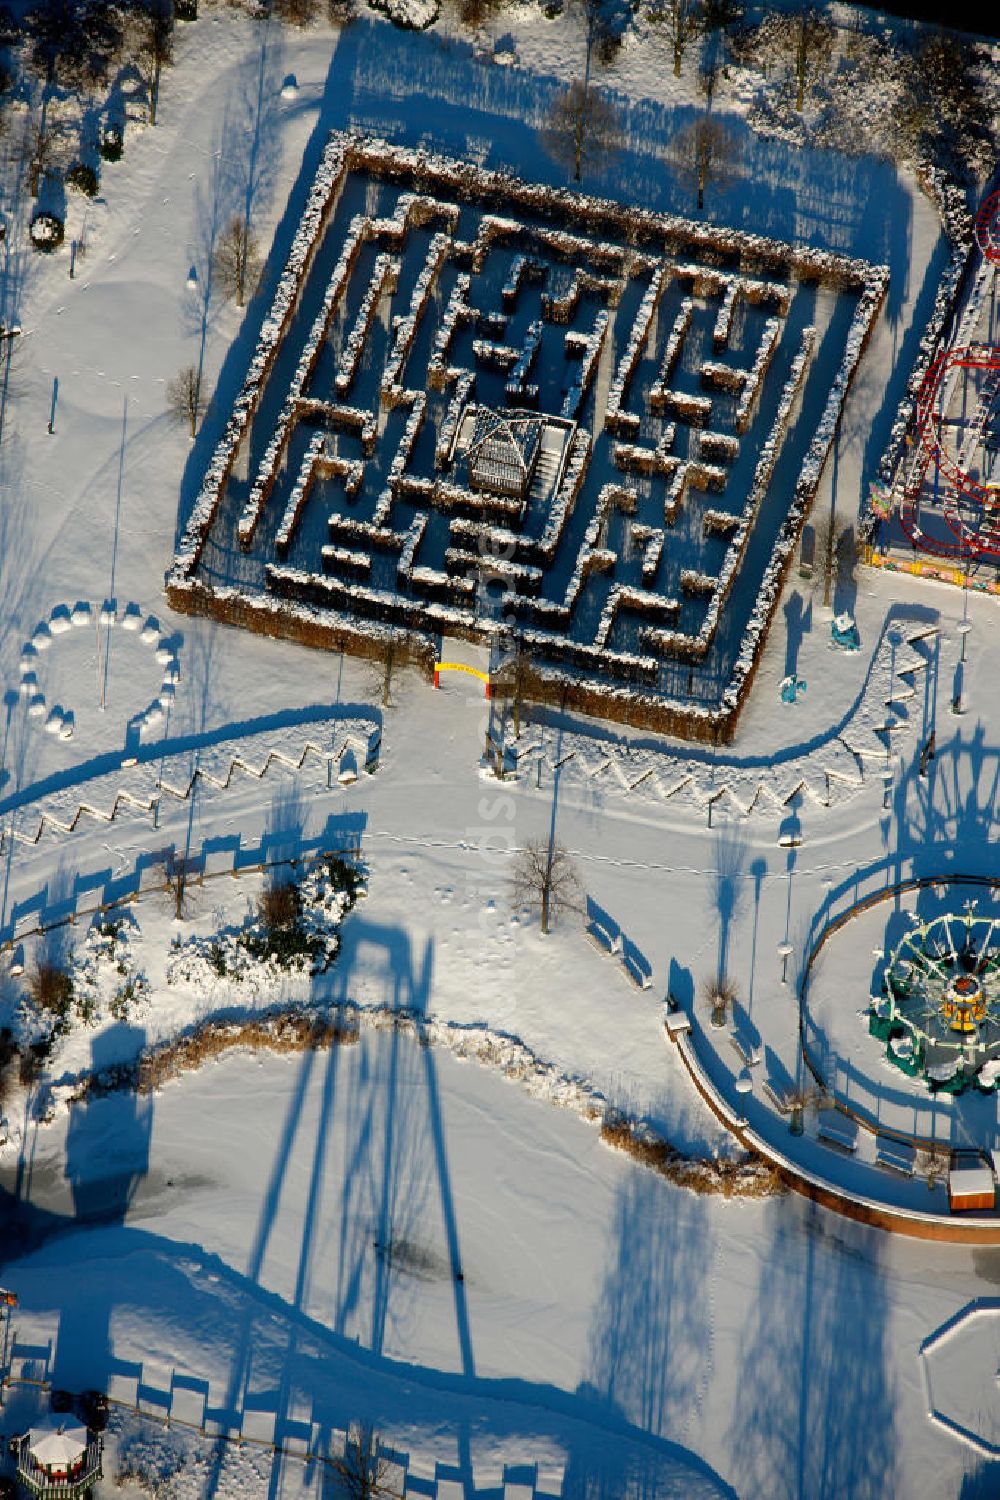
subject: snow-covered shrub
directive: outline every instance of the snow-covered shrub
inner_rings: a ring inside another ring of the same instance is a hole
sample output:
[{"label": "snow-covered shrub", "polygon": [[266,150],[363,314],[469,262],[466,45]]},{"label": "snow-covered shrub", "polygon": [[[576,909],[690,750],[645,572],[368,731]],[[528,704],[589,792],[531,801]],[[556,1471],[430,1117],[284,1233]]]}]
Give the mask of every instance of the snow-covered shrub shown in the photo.
[{"label": "snow-covered shrub", "polygon": [[42,210],[33,217],[30,227],[30,237],[34,248],[46,253],[54,251],[62,244],[64,236],[64,221],[55,215]]},{"label": "snow-covered shrub", "polygon": [[703,535],[707,537],[714,535],[726,536],[736,529],[740,523],[740,518],[738,514],[730,512],[723,512],[712,509],[706,509],[702,517],[702,527]]},{"label": "snow-covered shrub", "polygon": [[717,315],[713,333],[713,347],[718,352],[728,345],[737,297],[742,287],[741,278],[732,278],[727,283]]},{"label": "snow-covered shrub", "polygon": [[448,255],[451,239],[448,233],[439,232],[432,238],[424,265],[414,285],[409,313],[404,318],[394,319],[395,339],[392,351],[386,363],[380,387],[383,402],[390,405],[402,397],[400,375],[416,334],[424,309],[434,290],[438,277]]},{"label": "snow-covered shrub", "polygon": [[593,330],[587,335],[569,333],[565,336],[567,353],[574,352],[582,355],[580,370],[566,394],[560,414],[563,419],[571,421],[576,420],[595,373],[609,324],[609,314],[606,309],[600,309],[596,316]]},{"label": "snow-covered shrub", "polygon": [[124,131],[122,126],[116,122],[110,121],[105,123],[102,129],[99,144],[99,151],[103,160],[110,162],[118,161],[123,154],[124,142]]},{"label": "snow-covered shrub", "polygon": [[682,569],[680,575],[680,586],[683,593],[693,597],[704,596],[711,596],[718,584],[718,578],[693,569]]},{"label": "snow-covered shrub", "polygon": [[447,356],[456,329],[475,315],[466,302],[471,285],[471,277],[466,273],[461,273],[456,279],[446,310],[437,331],[427,371],[428,383],[432,389],[441,390],[445,388],[448,373]]},{"label": "snow-covered shrub", "polygon": [[[952,247],[952,253],[939,282],[932,312],[925,326],[904,395],[897,410],[887,445],[878,467],[878,477],[884,484],[891,485],[900,465],[905,440],[913,419],[916,396],[942,341],[958,300],[969,267],[974,260],[973,225],[965,193],[940,170],[924,159],[917,163],[917,176],[923,190],[935,205]],[[977,286],[969,296],[967,310],[969,324],[964,321],[957,333],[956,342],[962,343],[971,334],[981,307],[982,288]]]},{"label": "snow-covered shrub", "polygon": [[435,22],[440,12],[440,0],[368,0],[369,7],[385,15],[392,23],[402,29],[413,30],[425,30]]},{"label": "snow-covered shrub", "polygon": [[66,181],[87,197],[91,198],[95,197],[99,189],[99,174],[94,167],[86,163],[77,161],[69,168],[66,174]]},{"label": "snow-covered shrub", "polygon": [[67,967],[50,958],[41,957],[30,975],[28,988],[31,1001],[37,1010],[53,1017],[59,1023],[65,1023],[68,1018],[74,995],[74,981]]},{"label": "snow-covered shrub", "polygon": [[390,466],[389,475],[389,487],[397,485],[402,478],[423,421],[426,408],[426,395],[421,392],[414,399],[395,455]]},{"label": "snow-covered shrub", "polygon": [[107,1017],[120,1022],[130,1021],[135,1008],[149,999],[149,984],[145,975],[137,970],[132,959],[129,929],[122,920],[109,919],[95,924],[88,932],[82,952],[74,955],[71,971],[74,1005],[78,1018],[86,1025],[92,1025]]},{"label": "snow-covered shrub", "polygon": [[669,390],[662,390],[660,394],[661,409],[665,408],[674,411],[683,422],[692,426],[705,426],[711,418],[712,403],[710,398]]},{"label": "snow-covered shrub", "polygon": [[258,990],[274,983],[283,972],[322,973],[333,963],[340,949],[340,923],[354,905],[363,882],[359,869],[332,855],[314,866],[298,883],[289,878],[278,878],[263,892],[256,909],[242,927],[223,930],[209,937],[194,937],[179,947],[167,963],[167,984],[186,983],[209,987],[220,978]]},{"label": "snow-covered shrub", "polygon": [[726,462],[735,460],[739,452],[739,443],[738,439],[727,434],[715,431],[701,431],[698,435],[697,449],[700,456],[711,458],[719,458]]}]

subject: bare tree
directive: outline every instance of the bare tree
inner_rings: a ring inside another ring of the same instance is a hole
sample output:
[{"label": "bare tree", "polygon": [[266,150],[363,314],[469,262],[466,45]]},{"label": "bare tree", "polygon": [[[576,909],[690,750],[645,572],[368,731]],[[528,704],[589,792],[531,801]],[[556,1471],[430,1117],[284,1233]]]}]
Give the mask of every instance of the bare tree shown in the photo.
[{"label": "bare tree", "polygon": [[520,737],[522,707],[527,695],[530,683],[532,657],[523,639],[518,636],[514,641],[514,653],[501,670],[501,685],[509,695],[513,714],[515,739]]},{"label": "bare tree", "polygon": [[922,1175],[926,1177],[928,1188],[933,1189],[942,1178],[946,1178],[950,1161],[950,1154],[947,1148],[932,1147],[920,1150],[916,1153],[915,1164],[915,1169],[918,1175]]},{"label": "bare tree", "polygon": [[701,0],[664,0],[651,13],[651,19],[663,25],[667,32],[672,45],[674,74],[679,78],[684,54],[688,44],[701,34],[705,26],[704,8]]},{"label": "bare tree", "polygon": [[343,1455],[329,1460],[340,1491],[351,1500],[376,1500],[380,1497],[398,1497],[399,1491],[392,1484],[394,1466],[381,1454],[377,1435],[372,1426],[366,1423],[353,1423],[348,1431]]},{"label": "bare tree", "polygon": [[298,926],[302,912],[302,898],[300,888],[294,880],[286,876],[276,876],[271,884],[265,887],[257,901],[258,918],[268,935],[272,938]]},{"label": "bare tree", "polygon": [[582,897],[582,889],[573,861],[565,849],[553,840],[532,840],[517,855],[512,878],[512,900],[515,907],[540,912],[542,934],[547,934],[561,911],[579,909]]},{"label": "bare tree", "polygon": [[497,0],[458,0],[457,12],[460,23],[471,31],[476,31],[495,16],[499,8]]},{"label": "bare tree", "polygon": [[960,37],[939,33],[925,38],[917,47],[910,70],[910,97],[921,116],[922,143],[939,159],[958,158],[968,162],[984,176],[989,175],[995,165],[996,149],[991,107],[983,80],[987,75],[977,63],[977,51]]},{"label": "bare tree", "polygon": [[379,692],[383,708],[393,708],[392,688],[395,675],[402,662],[402,653],[399,640],[394,634],[388,633],[381,642],[379,653],[372,659],[372,691]]},{"label": "bare tree", "polygon": [[726,32],[737,26],[742,20],[744,14],[742,5],[736,0],[703,0],[702,15],[704,28],[708,33]]},{"label": "bare tree", "polygon": [[831,64],[835,31],[831,22],[821,11],[801,0],[798,7],[787,12],[766,10],[758,22],[738,30],[731,42],[734,52],[746,65],[758,68],[767,76],[772,65],[777,64],[780,74],[793,77],[795,86],[795,110],[801,112],[807,94],[826,76]]},{"label": "bare tree", "polygon": [[697,211],[703,210],[705,189],[709,182],[723,180],[730,175],[735,154],[735,146],[732,134],[720,121],[706,113],[680,131],[671,144],[670,155],[675,167],[697,187]]},{"label": "bare tree", "polygon": [[703,0],[701,14],[705,42],[699,70],[701,88],[707,99],[707,108],[711,108],[718,76],[725,71],[727,43],[729,35],[742,19],[743,13],[741,6],[733,0]]},{"label": "bare tree", "polygon": [[173,60],[173,16],[170,10],[155,5],[151,10],[139,10],[135,12],[135,34],[133,44],[135,61],[146,85],[149,99],[149,123],[155,126],[161,72],[164,66],[169,66]]},{"label": "bare tree", "polygon": [[179,922],[183,919],[187,880],[184,860],[180,859],[168,866],[165,872],[165,881],[168,892],[173,896],[175,920]]},{"label": "bare tree", "polygon": [[36,1008],[54,1015],[60,1019],[65,1019],[73,998],[74,988],[72,976],[67,967],[54,958],[43,955],[38,958],[28,981],[29,994]]},{"label": "bare tree", "polygon": [[247,291],[253,292],[260,269],[260,257],[257,239],[244,216],[235,215],[219,236],[213,259],[213,274],[225,295],[235,297],[237,306],[243,306]]},{"label": "bare tree", "polygon": [[191,438],[195,438],[199,422],[204,413],[206,404],[201,393],[201,374],[196,366],[190,365],[183,368],[169,383],[167,389],[168,410],[173,418],[189,425]]},{"label": "bare tree", "polygon": [[701,993],[703,1001],[710,1009],[712,1026],[721,1027],[725,1025],[728,1013],[736,999],[737,991],[735,983],[725,972],[706,976],[701,983]]},{"label": "bare tree", "polygon": [[606,65],[612,61],[620,48],[630,19],[629,6],[621,0],[583,0],[586,43],[585,70],[584,81],[589,84],[592,60],[595,52],[599,63]]},{"label": "bare tree", "polygon": [[[10,68],[0,59],[0,134],[4,134],[8,127],[11,96],[15,81],[14,75]],[[2,45],[3,31],[0,24],[0,45]]]},{"label": "bare tree", "polygon": [[823,606],[830,606],[834,587],[849,577],[857,560],[857,544],[853,528],[849,525],[838,529],[834,515],[824,515],[813,523],[814,551],[817,581],[823,581]]},{"label": "bare tree", "polygon": [[43,79],[48,94],[55,85],[67,88],[90,88],[106,79],[111,63],[122,53],[123,29],[121,10],[108,0],[42,0],[25,17],[28,66]]},{"label": "bare tree", "polygon": [[706,109],[710,110],[713,102],[717,81],[722,68],[722,60],[718,48],[706,48],[699,65],[698,76],[698,83],[700,91],[706,99]]},{"label": "bare tree", "polygon": [[288,24],[300,27],[309,26],[315,19],[319,10],[319,0],[272,0],[271,13]]},{"label": "bare tree", "polygon": [[814,553],[818,580],[822,580],[824,606],[829,606],[837,570],[837,535],[835,522],[831,517],[825,516],[814,524]]},{"label": "bare tree", "polygon": [[829,70],[833,50],[834,28],[829,19],[818,9],[804,3],[795,10],[786,13],[766,15],[760,29],[762,40],[765,34],[772,50],[790,68],[795,80],[795,110],[802,112],[806,95]]},{"label": "bare tree", "polygon": [[18,147],[28,172],[29,191],[32,197],[37,197],[42,179],[55,165],[57,153],[54,135],[48,124],[44,110],[37,121],[27,120]]},{"label": "bare tree", "polygon": [[819,1109],[827,1108],[833,1103],[826,1089],[813,1083],[797,1083],[785,1094],[783,1102],[789,1114],[789,1130],[794,1136],[803,1134],[805,1111],[814,1106]]},{"label": "bare tree", "polygon": [[796,110],[802,112],[806,89],[826,74],[829,69],[832,54],[834,31],[833,25],[826,16],[814,8],[803,6],[798,15],[794,17],[795,37],[794,61],[796,84]]},{"label": "bare tree", "polygon": [[0,1108],[4,1107],[8,1094],[8,1086],[13,1069],[12,1065],[19,1057],[19,1050],[10,1027],[0,1027]]},{"label": "bare tree", "polygon": [[556,96],[541,132],[543,146],[554,159],[572,171],[573,181],[580,182],[583,168],[616,154],[621,147],[621,122],[617,111],[598,90],[584,81],[576,80]]}]

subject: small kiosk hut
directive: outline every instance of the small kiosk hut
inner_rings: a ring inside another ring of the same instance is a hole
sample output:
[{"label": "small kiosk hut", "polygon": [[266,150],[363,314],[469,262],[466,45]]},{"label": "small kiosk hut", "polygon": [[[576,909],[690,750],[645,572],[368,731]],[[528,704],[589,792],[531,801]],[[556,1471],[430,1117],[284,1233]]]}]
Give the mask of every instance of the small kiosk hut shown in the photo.
[{"label": "small kiosk hut", "polygon": [[92,1438],[86,1427],[77,1423],[52,1420],[38,1424],[18,1441],[16,1478],[22,1491],[38,1500],[79,1500],[102,1476],[102,1440],[98,1437]]},{"label": "small kiosk hut", "polygon": [[949,1207],[952,1212],[971,1211],[994,1211],[996,1185],[993,1171],[978,1154],[955,1152],[952,1156],[948,1178]]}]

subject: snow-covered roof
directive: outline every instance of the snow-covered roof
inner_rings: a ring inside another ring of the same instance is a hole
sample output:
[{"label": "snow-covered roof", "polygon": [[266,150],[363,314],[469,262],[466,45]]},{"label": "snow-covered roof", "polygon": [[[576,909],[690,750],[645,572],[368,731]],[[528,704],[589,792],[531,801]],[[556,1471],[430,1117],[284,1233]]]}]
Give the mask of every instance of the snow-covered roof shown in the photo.
[{"label": "snow-covered roof", "polygon": [[28,1450],[35,1462],[45,1468],[63,1469],[78,1462],[86,1452],[88,1437],[87,1429],[76,1421],[67,1424],[50,1422],[41,1424],[29,1431],[27,1444]]},{"label": "snow-covered roof", "polygon": [[476,421],[468,451],[469,465],[483,461],[508,464],[527,478],[538,450],[544,420],[536,414],[518,411],[497,412],[487,407],[479,407],[476,411]]}]

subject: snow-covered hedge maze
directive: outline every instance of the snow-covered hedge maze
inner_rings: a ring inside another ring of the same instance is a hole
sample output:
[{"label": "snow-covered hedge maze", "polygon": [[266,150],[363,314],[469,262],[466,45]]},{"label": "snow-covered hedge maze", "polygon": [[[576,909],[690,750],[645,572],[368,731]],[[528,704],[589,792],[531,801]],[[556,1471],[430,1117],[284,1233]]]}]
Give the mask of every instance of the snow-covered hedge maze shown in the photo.
[{"label": "snow-covered hedge maze", "polygon": [[516,631],[525,643],[533,697],[564,700],[590,713],[700,738],[726,738],[735,723],[798,531],[826,459],[843,399],[886,290],[886,268],[523,182],[511,176],[352,134],[332,135],[233,415],[214,455],[167,582],[172,605],[321,645],[375,654],[391,632],[411,659],[428,667],[443,635],[482,640]]}]

